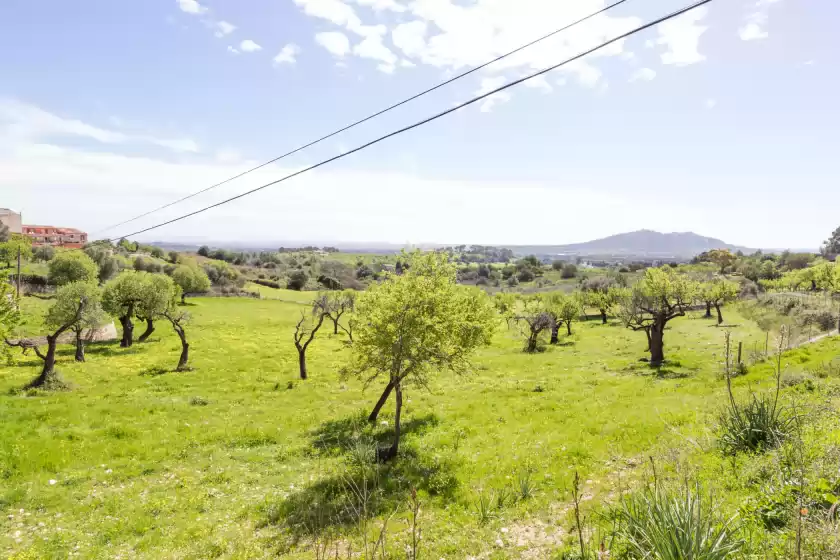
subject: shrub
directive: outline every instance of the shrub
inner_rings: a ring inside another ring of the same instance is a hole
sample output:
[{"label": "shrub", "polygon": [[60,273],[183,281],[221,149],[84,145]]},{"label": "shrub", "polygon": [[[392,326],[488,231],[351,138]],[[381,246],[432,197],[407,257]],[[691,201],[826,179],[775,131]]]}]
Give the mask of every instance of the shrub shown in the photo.
[{"label": "shrub", "polygon": [[88,255],[81,251],[72,250],[59,252],[49,263],[49,280],[52,285],[61,286],[74,282],[79,281],[89,282],[97,279],[99,273],[99,269],[96,264]]},{"label": "shrub", "polygon": [[523,269],[518,273],[517,278],[519,282],[530,282],[534,280],[535,276],[533,272],[529,269]]},{"label": "shrub", "polygon": [[334,278],[326,275],[322,275],[317,278],[319,284],[330,290],[341,290],[342,286],[341,282]]},{"label": "shrub", "polygon": [[281,285],[279,283],[267,280],[259,279],[253,280],[254,283],[263,286],[276,289],[281,289]]},{"label": "shrub", "polygon": [[296,270],[289,275],[289,279],[287,285],[287,289],[295,290],[299,291],[303,289],[306,284],[308,280],[307,274],[301,270]]},{"label": "shrub", "polygon": [[577,266],[571,263],[568,263],[563,266],[561,274],[561,278],[568,279],[574,278],[578,275],[578,270]]},{"label": "shrub", "polygon": [[720,415],[720,446],[725,454],[732,455],[742,452],[751,453],[759,453],[778,446],[791,432],[793,420],[783,407],[778,406],[776,395],[757,395],[753,394],[746,404],[732,404]]},{"label": "shrub", "polygon": [[507,280],[507,284],[509,287],[513,287],[518,286],[519,282],[516,276],[510,276]]},{"label": "shrub", "polygon": [[718,508],[711,497],[705,498],[698,482],[693,489],[689,486],[673,490],[656,485],[634,493],[623,500],[616,514],[618,524],[617,535],[620,545],[626,552],[625,557],[637,559],[652,558],[659,560],[723,560],[733,558],[744,548],[744,541],[737,537],[737,529],[732,519],[726,520],[717,515]]},{"label": "shrub", "polygon": [[53,259],[55,255],[55,250],[52,246],[46,245],[44,246],[36,247],[33,251],[33,259],[36,261],[40,261],[47,262]]},{"label": "shrub", "polygon": [[562,271],[565,265],[565,261],[559,260],[554,260],[552,263],[552,269],[556,271]]}]

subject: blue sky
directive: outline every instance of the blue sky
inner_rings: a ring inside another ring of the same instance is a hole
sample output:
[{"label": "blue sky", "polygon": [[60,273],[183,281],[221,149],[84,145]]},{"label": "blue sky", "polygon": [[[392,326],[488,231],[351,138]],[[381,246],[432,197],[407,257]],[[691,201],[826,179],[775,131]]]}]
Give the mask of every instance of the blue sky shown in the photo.
[{"label": "blue sky", "polygon": [[[551,244],[580,241],[629,230],[694,231],[752,247],[815,247],[839,225],[837,171],[840,77],[835,63],[840,41],[832,26],[840,7],[820,0],[721,0],[546,76],[330,166],[204,214],[144,235],[147,240],[470,242]],[[92,232],[224,179],[606,5],[602,0],[102,0],[4,0],[0,14],[0,205],[23,211],[25,222],[75,226]],[[581,51],[646,21],[686,5],[684,0],[630,0],[608,14],[281,163],[108,234],[124,234],[230,196],[342,151]]]}]

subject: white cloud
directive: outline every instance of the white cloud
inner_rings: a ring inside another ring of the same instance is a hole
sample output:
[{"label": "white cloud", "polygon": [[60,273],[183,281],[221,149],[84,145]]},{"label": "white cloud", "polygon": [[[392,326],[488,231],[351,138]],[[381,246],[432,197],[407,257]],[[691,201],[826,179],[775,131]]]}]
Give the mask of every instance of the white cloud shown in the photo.
[{"label": "white cloud", "polygon": [[395,12],[402,12],[406,11],[406,7],[393,0],[354,0],[357,4],[370,7],[376,11],[389,10]]},{"label": "white cloud", "polygon": [[523,81],[523,85],[529,88],[538,89],[545,93],[549,93],[553,91],[553,87],[549,83],[544,75],[540,75],[524,82]]},{"label": "white cloud", "polygon": [[[382,34],[378,33],[370,33],[358,44],[353,47],[353,53],[358,56],[374,60],[381,62],[377,67],[381,71],[387,73],[393,73],[398,59],[396,55],[389,49],[385,47],[382,41]],[[382,31],[384,34],[384,26]]]},{"label": "white cloud", "polygon": [[[65,138],[83,138],[110,145],[151,144],[177,152],[196,153],[200,151],[196,142],[186,138],[161,138],[153,135],[133,133],[117,130],[110,130],[88,124],[79,120],[61,117],[33,105],[24,103],[11,99],[0,98],[0,136],[10,143],[50,141]],[[122,119],[110,117],[111,124],[122,124]]]},{"label": "white cloud", "polygon": [[201,14],[206,12],[207,8],[203,6],[196,0],[177,0],[178,5],[181,10],[186,13],[191,14]]},{"label": "white cloud", "polygon": [[713,98],[710,98],[706,100],[704,104],[705,104],[706,108],[711,109],[715,108],[717,105],[717,100]]},{"label": "white cloud", "polygon": [[207,24],[213,31],[215,36],[218,38],[222,38],[234,32],[237,28],[236,26],[226,21],[208,21]]},{"label": "white cloud", "polygon": [[315,34],[315,41],[329,52],[335,56],[342,57],[349,53],[350,49],[350,42],[347,36],[341,32],[334,31],[332,32],[323,32]]},{"label": "white cloud", "polygon": [[412,57],[421,56],[426,46],[425,36],[427,31],[427,24],[423,21],[417,20],[411,22],[399,24],[392,31],[392,40],[395,46],[399,49],[407,56]]},{"label": "white cloud", "polygon": [[701,37],[708,28],[699,24],[708,13],[708,9],[704,6],[662,23],[657,26],[659,36],[657,44],[666,46],[667,50],[661,56],[662,63],[668,65],[684,66],[704,61],[706,57],[699,52],[699,42]]},{"label": "white cloud", "polygon": [[641,81],[650,81],[654,79],[657,75],[655,71],[649,68],[642,68],[635,71],[631,76],[629,80],[630,82]]},{"label": "white cloud", "polygon": [[[511,100],[512,96],[509,90],[504,90],[488,97],[481,102],[480,111],[485,113],[492,111],[493,107],[499,104],[505,103]],[[484,95],[503,86],[507,81],[504,77],[500,77],[482,78],[479,89],[475,93],[476,96]]]},{"label": "white cloud", "polygon": [[[628,216],[644,215],[644,205],[634,200],[608,196],[586,189],[538,183],[468,182],[443,178],[425,179],[408,172],[394,173],[325,169],[301,176],[241,200],[143,235],[141,239],[241,241],[262,242],[334,240],[349,242],[391,241],[396,242],[461,242],[514,243],[556,238],[556,207],[596,207],[613,226],[630,228]],[[26,213],[33,222],[55,222],[93,232],[150,208],[157,207],[241,171],[242,162],[210,160],[194,163],[86,151],[52,145],[19,145],[14,151],[0,151],[0,192],[9,193],[3,203]],[[232,193],[250,189],[296,170],[274,164],[240,179]],[[185,209],[177,205],[140,220],[126,228],[109,231],[107,235],[121,235],[180,215]],[[566,219],[566,225],[582,237],[592,233],[592,221],[581,213]],[[508,227],[500,228],[493,220],[464,220],[464,216],[506,216]],[[80,199],[96,199],[96,205],[78,205]],[[429,228],[429,215],[435,215],[435,227]],[[67,208],[74,208],[68,224]],[[399,196],[394,196],[396,184]]]},{"label": "white cloud", "polygon": [[251,52],[257,52],[263,49],[261,46],[252,40],[246,39],[241,42],[239,46],[239,50],[246,53]]},{"label": "white cloud", "polygon": [[283,64],[295,64],[297,55],[302,51],[298,45],[291,43],[284,46],[278,54],[274,57],[273,62],[278,65]]},{"label": "white cloud", "polygon": [[748,13],[745,19],[745,24],[738,30],[738,34],[742,41],[758,40],[766,38],[770,35],[765,29],[769,19],[769,6],[781,0],[757,0],[754,5],[752,11]]},{"label": "white cloud", "polygon": [[739,37],[744,41],[763,39],[769,36],[767,32],[763,30],[759,23],[749,22],[739,29]]},{"label": "white cloud", "polygon": [[240,51],[234,47],[232,46],[228,46],[227,49],[227,51],[235,55],[241,54],[240,53]]},{"label": "white cloud", "polygon": [[305,13],[310,16],[328,20],[336,25],[349,27],[357,27],[361,25],[361,21],[357,17],[353,8],[345,4],[340,0],[294,0],[295,4],[303,8]]},{"label": "white cloud", "polygon": [[[519,0],[512,2],[493,0],[477,0],[467,3],[456,0],[419,0],[392,3],[408,9],[398,18],[380,13],[380,18],[389,19],[390,37],[399,57],[382,40],[387,29],[380,25],[365,25],[349,2],[394,11],[391,0],[294,0],[309,16],[324,19],[364,38],[353,50],[354,54],[379,61],[381,70],[393,71],[399,59],[434,67],[446,73],[454,73],[467,67],[479,65],[557,28],[558,22],[571,23],[605,6],[605,0]],[[636,17],[614,17],[605,13],[495,64],[489,72],[521,75],[526,71],[545,68],[589,49],[639,25],[642,21]],[[623,41],[619,41],[595,53],[570,70],[586,88],[602,84],[600,69],[595,66],[597,59],[622,55],[626,58]]]}]

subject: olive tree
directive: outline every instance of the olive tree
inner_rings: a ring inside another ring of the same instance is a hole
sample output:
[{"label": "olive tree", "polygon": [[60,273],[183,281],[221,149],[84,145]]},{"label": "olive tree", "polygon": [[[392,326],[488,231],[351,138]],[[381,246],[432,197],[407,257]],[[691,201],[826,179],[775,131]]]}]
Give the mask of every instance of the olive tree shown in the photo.
[{"label": "olive tree", "polygon": [[714,307],[717,313],[717,321],[719,325],[723,323],[723,319],[721,307],[726,304],[731,303],[737,300],[740,290],[739,284],[722,278],[719,278],[714,280],[700,284],[698,288],[698,297],[706,306],[706,317],[711,317],[711,307]]},{"label": "olive tree", "polygon": [[508,292],[497,292],[493,297],[493,303],[498,313],[505,321],[509,330],[512,321],[515,319],[515,312],[517,301],[515,294]]},{"label": "olive tree", "polygon": [[557,292],[546,295],[546,309],[552,317],[554,323],[552,330],[551,343],[555,345],[558,341],[558,334],[559,326],[564,325],[566,326],[568,336],[572,336],[572,323],[580,318],[582,311],[581,295],[577,294],[568,294]]},{"label": "olive tree", "polygon": [[822,254],[827,256],[830,255],[840,255],[840,227],[838,227],[832,234],[830,238],[826,240],[821,249]]},{"label": "olive tree", "polygon": [[51,285],[61,286],[75,282],[94,282],[98,280],[99,268],[92,258],[82,251],[73,250],[63,251],[56,254],[49,264],[48,279]]},{"label": "olive tree", "polygon": [[695,282],[667,267],[646,269],[644,277],[624,296],[620,310],[621,318],[626,326],[634,330],[644,330],[647,336],[651,365],[660,366],[664,360],[664,333],[667,323],[677,317],[685,315],[695,297],[697,288]]},{"label": "olive tree", "polygon": [[185,305],[186,296],[189,294],[206,292],[210,289],[211,283],[209,277],[203,269],[197,266],[184,264],[177,267],[172,273],[172,280],[181,288],[181,303]]},{"label": "olive tree", "polygon": [[56,329],[67,323],[76,313],[79,301],[85,301],[85,305],[79,320],[72,324],[71,329],[75,336],[75,361],[80,362],[85,362],[85,333],[87,333],[87,339],[91,340],[97,329],[108,321],[108,317],[101,306],[102,291],[94,282],[75,282],[61,287],[56,294],[54,305],[50,308],[45,318],[45,323],[48,327]]},{"label": "olive tree", "polygon": [[150,274],[143,279],[142,296],[135,309],[136,317],[140,320],[146,322],[146,330],[138,337],[138,342],[145,342],[155,330],[154,325],[155,319],[162,316],[164,311],[168,308],[173,298],[180,294],[180,290],[169,276],[157,274]]},{"label": "olive tree", "polygon": [[482,290],[457,284],[457,268],[446,253],[429,252],[425,253],[415,252],[408,255],[409,265],[402,275],[391,275],[359,296],[356,312],[359,318],[351,361],[347,371],[364,378],[367,385],[381,377],[387,378],[387,384],[369,419],[374,421],[393,390],[396,402],[393,445],[379,454],[379,459],[385,461],[397,456],[400,442],[403,389],[408,383],[426,387],[431,373],[446,370],[461,375],[471,370],[471,357],[478,347],[489,344],[496,324],[495,314],[488,296]]},{"label": "olive tree", "polygon": [[537,352],[540,338],[546,331],[551,331],[553,336],[556,331],[557,324],[548,309],[546,300],[538,296],[530,296],[519,302],[512,317],[519,327],[521,333],[526,339],[525,352],[530,353]]},{"label": "olive tree", "polygon": [[36,388],[59,389],[65,387],[55,372],[56,350],[59,337],[79,323],[82,319],[87,305],[86,297],[82,295],[75,299],[77,295],[74,285],[68,285],[60,291],[53,306],[47,311],[45,323],[53,330],[46,337],[47,352],[43,353],[35,341],[23,339],[13,342],[5,338],[7,346],[20,347],[25,353],[31,350],[43,361],[41,373],[25,387],[28,388]]},{"label": "olive tree", "polygon": [[103,309],[111,315],[119,318],[123,331],[123,336],[120,345],[122,347],[131,347],[133,343],[133,332],[134,326],[132,320],[138,308],[143,301],[146,294],[145,287],[147,278],[149,274],[145,272],[124,271],[105,285],[102,300]]},{"label": "olive tree", "polygon": [[603,324],[607,324],[608,320],[608,316],[615,308],[622,296],[623,289],[616,277],[612,277],[602,276],[588,279],[582,283],[582,303],[587,306],[599,310]]}]

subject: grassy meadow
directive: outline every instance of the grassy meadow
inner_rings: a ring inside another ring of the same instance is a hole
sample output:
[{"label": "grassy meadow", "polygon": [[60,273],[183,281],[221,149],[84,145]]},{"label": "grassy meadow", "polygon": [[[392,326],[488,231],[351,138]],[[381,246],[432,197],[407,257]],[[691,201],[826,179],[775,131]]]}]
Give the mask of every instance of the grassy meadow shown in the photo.
[{"label": "grassy meadow", "polygon": [[[393,397],[372,429],[363,420],[383,388],[338,375],[348,353],[344,335],[334,336],[328,321],[309,350],[309,381],[299,381],[292,332],[307,294],[254,286],[265,298],[190,298],[188,308],[194,320],[187,328],[193,371],[174,374],[181,343],[163,320],[149,341],[124,350],[115,342],[90,345],[87,364],[75,364],[71,346],[62,346],[59,370],[73,390],[55,393],[19,391],[37,372],[38,358],[16,354],[14,364],[0,369],[0,555],[11,558],[314,558],[299,521],[321,500],[334,499],[356,434],[387,440],[393,416]],[[715,447],[715,424],[727,397],[721,371],[724,330],[698,314],[671,322],[665,339],[668,364],[658,371],[638,360],[645,356],[645,334],[595,320],[573,324],[574,335],[538,354],[524,355],[518,330],[501,324],[492,345],[478,353],[475,373],[462,378],[440,373],[428,389],[410,386],[405,393],[403,456],[381,470],[387,507],[374,513],[380,522],[396,510],[388,525],[388,546],[402,559],[410,534],[405,502],[412,487],[420,491],[423,558],[551,558],[573,539],[569,489],[576,470],[583,479],[584,514],[591,519],[626,488],[649,475],[651,455],[672,476],[698,475],[722,499],[725,513],[734,514],[759,491],[760,484],[742,474],[760,469],[758,457],[724,458]],[[785,388],[783,397],[835,411],[840,378],[831,376]],[[788,352],[784,361],[793,373],[833,360],[840,350],[840,340],[834,337]],[[746,346],[764,345],[765,333],[728,307],[724,327]],[[772,365],[763,362],[733,382],[737,396],[771,389]],[[359,547],[358,530],[336,522],[337,543]],[[525,480],[532,490],[530,499],[499,499]],[[827,446],[840,443],[836,426],[811,435]],[[40,335],[38,319],[28,319],[20,334]],[[24,311],[40,310],[46,302],[25,298]],[[490,514],[479,504],[494,498]]]}]

